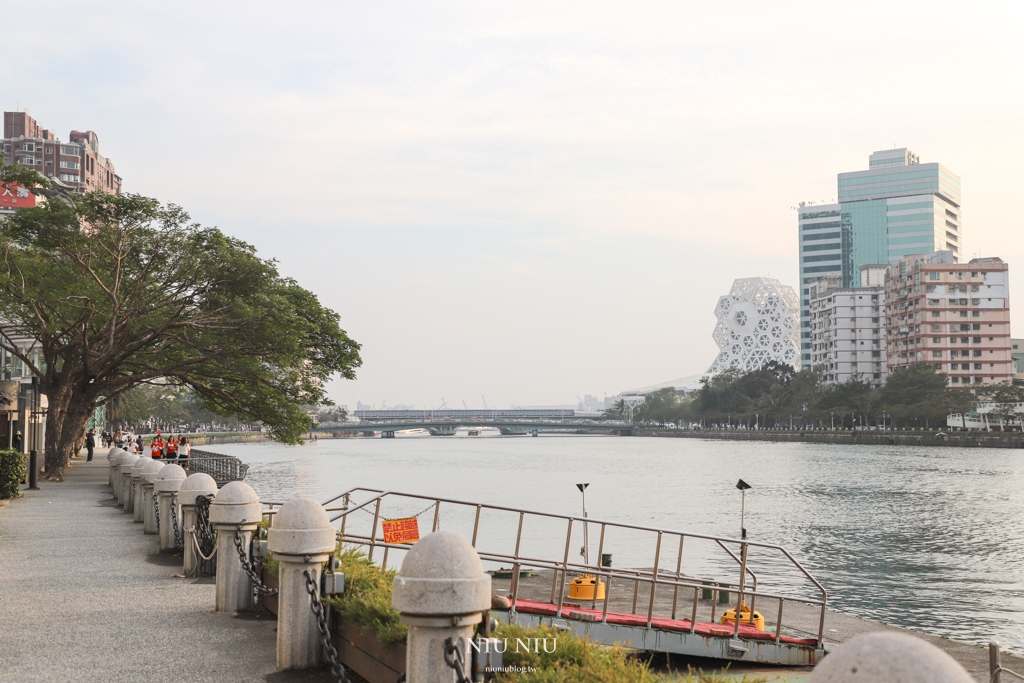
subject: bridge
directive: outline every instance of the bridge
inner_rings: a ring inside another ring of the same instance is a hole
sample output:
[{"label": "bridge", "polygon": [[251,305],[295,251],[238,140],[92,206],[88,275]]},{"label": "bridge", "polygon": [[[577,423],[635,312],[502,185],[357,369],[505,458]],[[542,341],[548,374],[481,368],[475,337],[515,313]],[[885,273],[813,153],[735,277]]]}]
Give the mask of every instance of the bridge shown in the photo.
[{"label": "bridge", "polygon": [[379,432],[385,438],[393,437],[395,432],[413,429],[425,429],[437,436],[453,435],[459,427],[493,427],[508,435],[547,432],[574,433],[608,433],[622,435],[632,435],[633,425],[627,422],[594,419],[599,415],[568,409],[483,409],[479,410],[360,410],[354,412],[360,422],[321,422],[317,428],[321,431],[346,432],[360,432],[370,436]]}]

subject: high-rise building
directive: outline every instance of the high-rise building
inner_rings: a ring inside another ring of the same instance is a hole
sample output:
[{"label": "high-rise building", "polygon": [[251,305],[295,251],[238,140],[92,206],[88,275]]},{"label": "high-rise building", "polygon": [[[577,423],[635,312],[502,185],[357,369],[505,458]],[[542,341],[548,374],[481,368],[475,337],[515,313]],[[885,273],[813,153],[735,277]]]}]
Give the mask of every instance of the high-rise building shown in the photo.
[{"label": "high-rise building", "polygon": [[26,112],[4,112],[4,137],[0,142],[5,164],[15,164],[32,168],[58,186],[62,186],[78,192],[101,191],[116,193],[121,191],[122,179],[116,172],[113,162],[99,153],[98,136],[92,131],[70,131],[70,142],[64,143],[51,131],[43,128]]},{"label": "high-rise building", "polygon": [[936,370],[947,374],[950,387],[961,387],[1010,381],[1013,375],[1010,330],[1008,264],[997,258],[975,258],[966,263],[956,263],[953,252],[946,250],[929,254],[909,255],[890,265],[885,281],[885,301],[887,360],[889,374],[901,367],[917,362],[928,362],[935,365]]},{"label": "high-rise building", "polygon": [[855,376],[879,389],[886,379],[886,347],[884,317],[884,277],[888,267],[884,265],[866,265],[861,267],[861,279],[868,287],[843,287],[841,275],[827,275],[812,282],[809,288],[811,351],[810,366],[821,369],[823,381],[827,384],[844,382]]},{"label": "high-rise building", "polygon": [[773,360],[800,369],[798,342],[798,322],[799,301],[793,289],[774,279],[756,277],[736,279],[729,293],[719,299],[715,312],[718,321],[712,336],[721,350],[708,372],[714,373],[733,368],[744,371],[754,371]]},{"label": "high-rise building", "polygon": [[940,250],[951,251],[955,262],[962,257],[961,201],[960,178],[937,162],[921,164],[917,155],[905,148],[875,152],[869,156],[869,169],[838,174],[838,203],[825,205],[800,205],[798,222],[800,258],[801,327],[801,350],[804,361],[810,361],[809,283],[823,274],[841,275],[845,287],[860,287],[860,265],[892,263],[907,255],[929,253]]}]

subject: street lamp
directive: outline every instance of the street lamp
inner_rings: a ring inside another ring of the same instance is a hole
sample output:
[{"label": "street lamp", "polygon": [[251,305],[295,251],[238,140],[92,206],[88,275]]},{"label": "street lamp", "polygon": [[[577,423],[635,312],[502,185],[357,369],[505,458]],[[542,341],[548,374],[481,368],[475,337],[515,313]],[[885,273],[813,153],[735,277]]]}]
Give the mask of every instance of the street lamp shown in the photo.
[{"label": "street lamp", "polygon": [[[734,637],[738,637],[740,624],[743,619],[745,581],[748,545],[746,541],[747,533],[745,526],[745,491],[753,487],[740,478],[735,487],[741,491],[741,556],[740,560],[741,568],[741,572],[739,582],[739,593],[736,607],[734,613],[735,624]],[[754,614],[751,610],[747,619],[748,623],[752,622]]]},{"label": "street lamp", "polygon": [[751,485],[747,484],[744,480],[740,479],[735,487],[741,491],[741,538],[746,539],[747,532],[745,526],[745,491],[751,488]]},{"label": "street lamp", "polygon": [[576,485],[581,492],[582,496],[582,506],[584,521],[584,545],[580,553],[584,558],[585,564],[589,565],[589,551],[588,526],[586,521],[587,513],[585,502],[585,491],[588,486],[589,488],[589,483],[578,483]]}]

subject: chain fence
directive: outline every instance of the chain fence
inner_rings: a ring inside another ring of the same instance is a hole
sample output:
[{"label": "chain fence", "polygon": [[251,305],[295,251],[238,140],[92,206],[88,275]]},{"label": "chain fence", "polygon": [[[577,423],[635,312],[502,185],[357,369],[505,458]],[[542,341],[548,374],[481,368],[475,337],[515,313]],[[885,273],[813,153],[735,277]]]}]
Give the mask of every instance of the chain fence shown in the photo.
[{"label": "chain fence", "polygon": [[183,536],[178,522],[179,510],[176,497],[171,499],[170,509],[172,517],[174,538],[174,544],[175,550],[182,550],[184,547]]},{"label": "chain fence", "polygon": [[453,639],[449,637],[444,643],[445,647],[443,655],[445,663],[455,671],[457,683],[472,683],[471,679],[466,675],[464,666],[465,664],[464,654],[455,644]]},{"label": "chain fence", "polygon": [[311,609],[315,617],[323,646],[325,656],[329,663],[333,674],[339,683],[348,683],[345,670],[339,660],[338,652],[332,642],[327,617],[327,613],[320,599],[318,587],[309,570],[304,570],[302,574],[305,578],[306,588],[311,600]]},{"label": "chain fence", "polygon": [[[279,593],[278,589],[273,589],[266,586],[262,581],[261,575],[262,565],[262,560],[258,561],[251,559],[244,549],[243,544],[241,530],[241,525],[236,530],[234,536],[234,544],[241,564],[243,569],[250,579],[252,585],[258,596],[276,597]],[[250,543],[250,554],[252,547]]]}]

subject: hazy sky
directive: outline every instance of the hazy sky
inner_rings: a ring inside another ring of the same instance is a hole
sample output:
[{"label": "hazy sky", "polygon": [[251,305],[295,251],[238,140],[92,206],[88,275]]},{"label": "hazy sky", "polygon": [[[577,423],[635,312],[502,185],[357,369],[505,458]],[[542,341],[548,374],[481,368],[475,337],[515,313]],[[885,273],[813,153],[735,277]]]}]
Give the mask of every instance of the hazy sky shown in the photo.
[{"label": "hazy sky", "polygon": [[945,2],[733,3],[341,3],[44,2],[0,5],[0,106],[25,109],[64,140],[71,129],[93,129],[130,190],[182,205],[197,219],[247,240],[341,314],[344,328],[365,347],[358,381],[333,383],[330,394],[339,402],[462,406],[536,405],[575,402],[577,395],[612,393],[704,371],[715,357],[713,306],[736,277],[769,276],[797,285],[796,203],[836,198],[836,172],[865,169],[869,152],[907,145],[925,162],[938,161],[962,176],[965,254],[998,255],[1010,262],[1013,301],[1024,306],[1021,187],[1024,182],[1022,4]]}]

